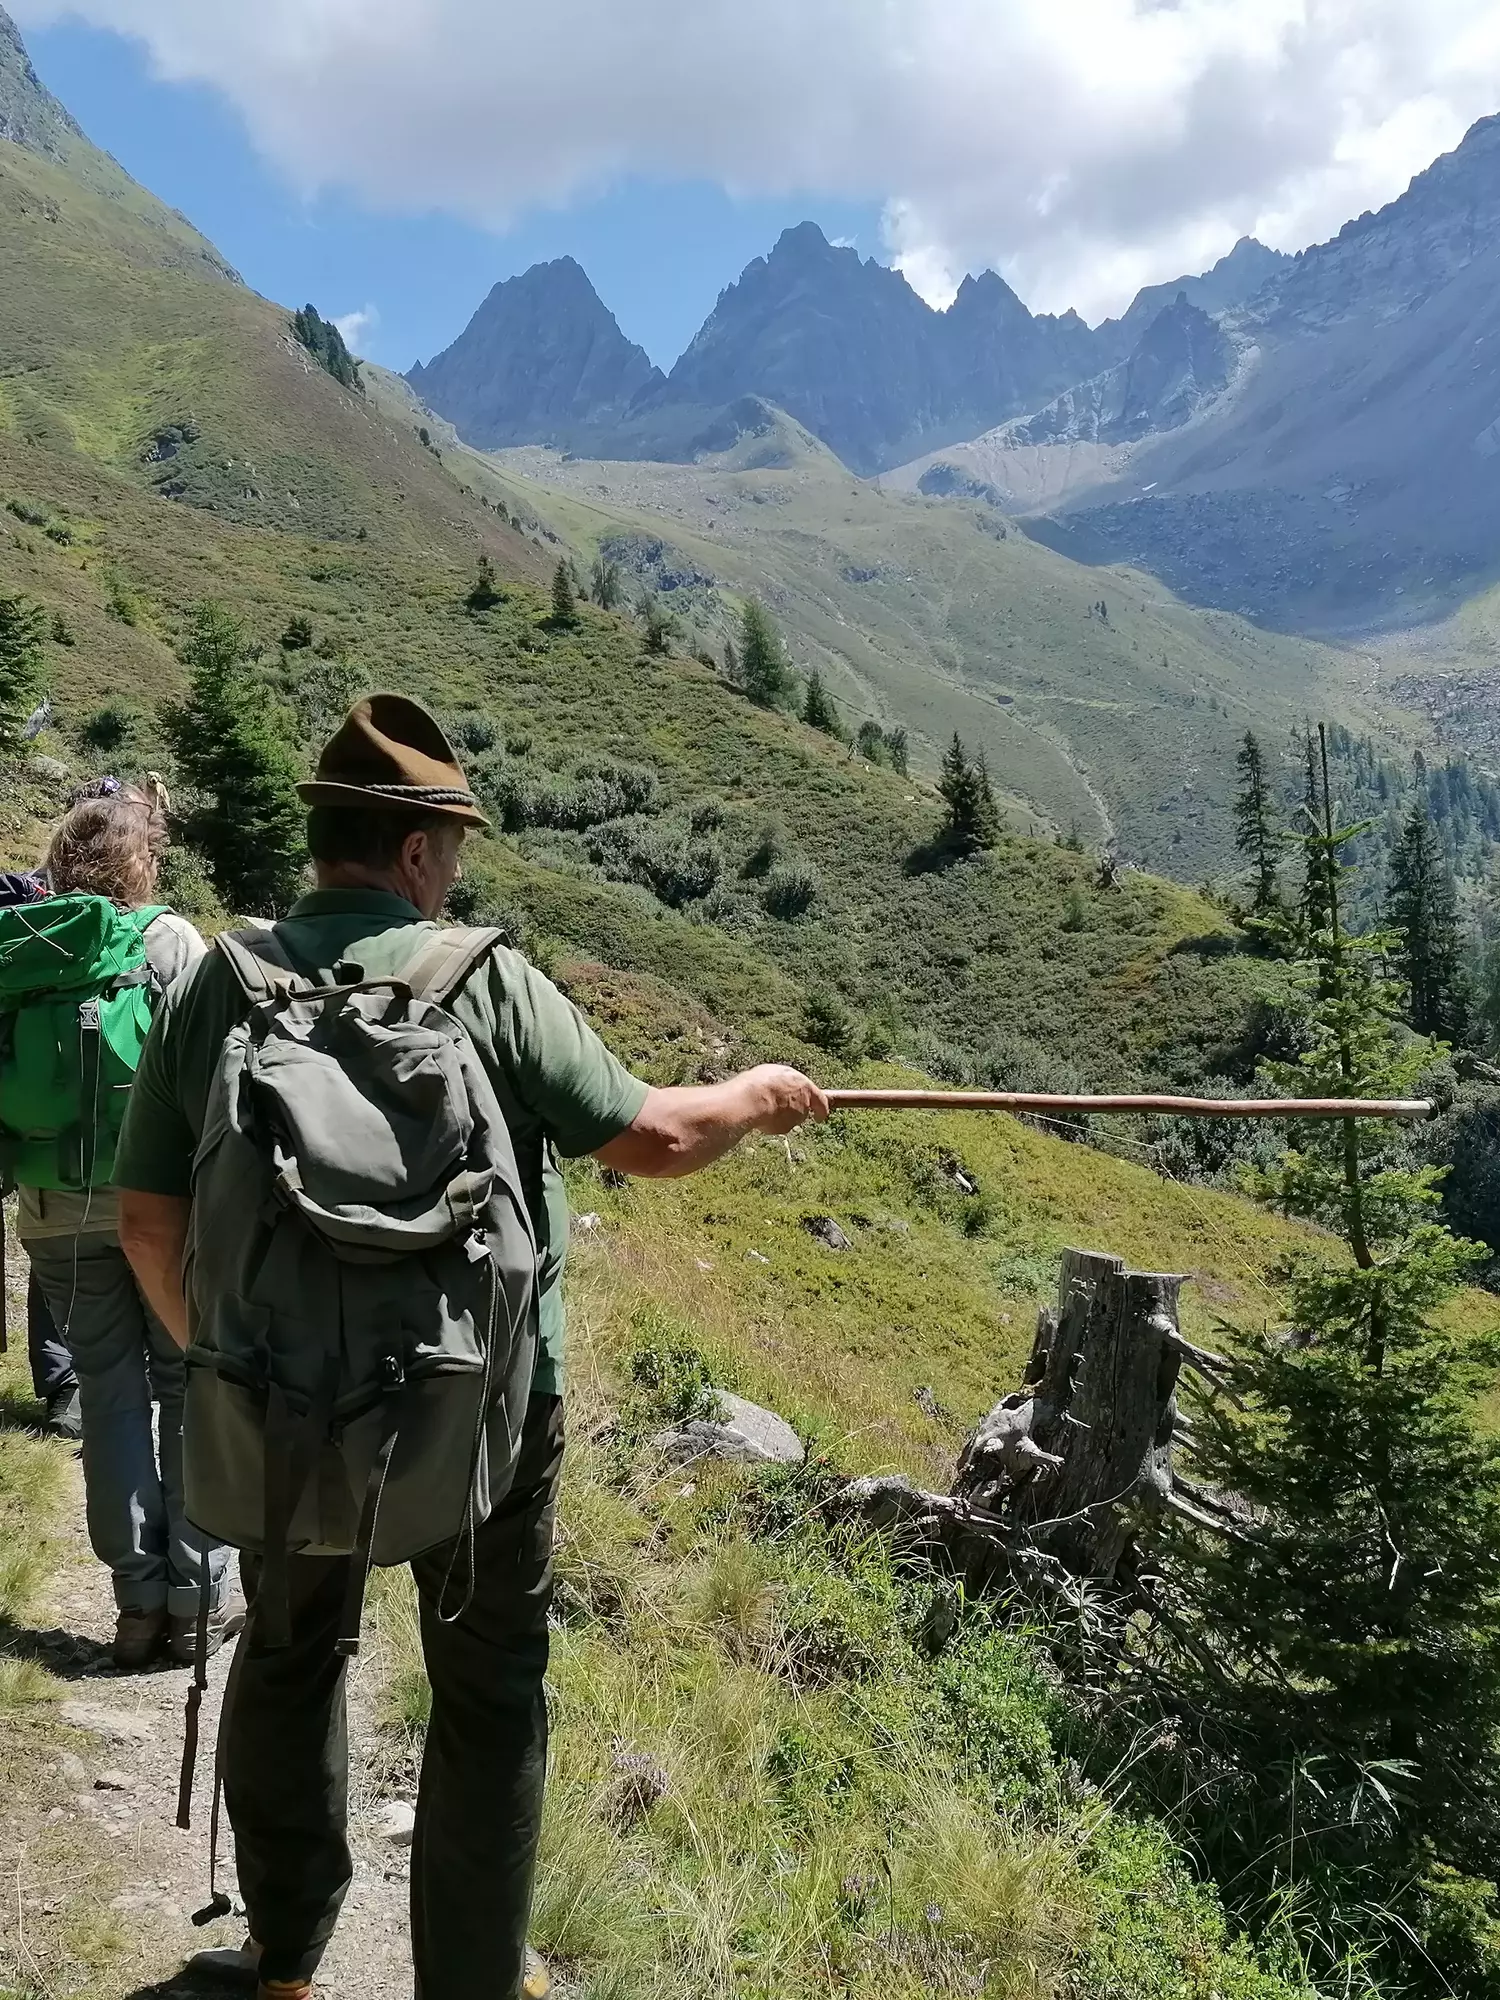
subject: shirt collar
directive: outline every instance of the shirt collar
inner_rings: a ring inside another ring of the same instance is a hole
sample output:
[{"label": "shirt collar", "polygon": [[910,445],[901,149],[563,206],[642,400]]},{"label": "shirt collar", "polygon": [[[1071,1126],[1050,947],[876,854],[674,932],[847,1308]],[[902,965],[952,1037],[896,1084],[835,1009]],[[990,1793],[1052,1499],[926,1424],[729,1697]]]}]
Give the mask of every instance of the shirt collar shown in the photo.
[{"label": "shirt collar", "polygon": [[290,918],[317,918],[341,915],[382,916],[398,922],[422,922],[422,913],[412,903],[392,892],[369,889],[317,889],[300,897],[288,913]]}]

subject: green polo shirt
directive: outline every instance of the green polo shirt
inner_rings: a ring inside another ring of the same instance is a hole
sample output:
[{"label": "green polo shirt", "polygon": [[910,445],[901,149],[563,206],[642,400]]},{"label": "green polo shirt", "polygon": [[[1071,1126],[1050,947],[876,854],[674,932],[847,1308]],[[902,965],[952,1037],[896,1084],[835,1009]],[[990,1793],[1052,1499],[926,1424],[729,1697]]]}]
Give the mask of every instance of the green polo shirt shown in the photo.
[{"label": "green polo shirt", "polygon": [[[560,1393],[564,1329],[561,1283],[569,1232],[568,1205],[556,1156],[577,1157],[596,1151],[634,1123],[648,1090],[624,1068],[565,996],[517,952],[501,947],[469,980],[452,1005],[493,1081],[510,1130],[538,1244],[541,1354],[534,1386],[537,1393]],[[212,950],[164,996],[134,1081],[116,1156],[114,1184],[135,1191],[182,1197],[191,1193],[191,1168],[223,1042],[246,1008],[241,990],[222,954]],[[349,960],[374,979],[403,971],[420,948],[417,936],[438,929],[402,898],[380,891],[324,890],[302,897],[276,929],[290,957],[310,974]]]}]

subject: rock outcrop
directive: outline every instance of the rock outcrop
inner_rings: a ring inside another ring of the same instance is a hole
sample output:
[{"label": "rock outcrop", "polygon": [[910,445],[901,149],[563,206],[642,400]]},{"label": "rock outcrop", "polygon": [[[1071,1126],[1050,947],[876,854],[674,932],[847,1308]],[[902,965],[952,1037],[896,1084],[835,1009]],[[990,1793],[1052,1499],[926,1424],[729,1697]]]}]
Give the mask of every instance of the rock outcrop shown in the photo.
[{"label": "rock outcrop", "polygon": [[1006,427],[1005,436],[1015,444],[1125,443],[1179,427],[1226,387],[1233,362],[1233,346],[1217,322],[1181,293],[1156,315],[1125,362],[1068,391],[1034,416]]},{"label": "rock outcrop", "polygon": [[85,139],[81,127],[39,80],[14,22],[4,8],[0,6],[0,137],[29,151],[57,160],[65,159],[71,142]]}]

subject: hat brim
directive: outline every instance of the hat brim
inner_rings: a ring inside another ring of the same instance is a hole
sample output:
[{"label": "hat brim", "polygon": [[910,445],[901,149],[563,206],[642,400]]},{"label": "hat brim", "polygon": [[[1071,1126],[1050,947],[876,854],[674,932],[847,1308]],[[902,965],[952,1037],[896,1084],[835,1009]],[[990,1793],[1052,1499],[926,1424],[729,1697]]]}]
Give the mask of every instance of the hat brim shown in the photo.
[{"label": "hat brim", "polygon": [[415,814],[440,816],[479,830],[489,830],[492,822],[474,805],[396,801],[389,794],[329,781],[309,780],[296,784],[298,797],[307,805],[411,812]]}]

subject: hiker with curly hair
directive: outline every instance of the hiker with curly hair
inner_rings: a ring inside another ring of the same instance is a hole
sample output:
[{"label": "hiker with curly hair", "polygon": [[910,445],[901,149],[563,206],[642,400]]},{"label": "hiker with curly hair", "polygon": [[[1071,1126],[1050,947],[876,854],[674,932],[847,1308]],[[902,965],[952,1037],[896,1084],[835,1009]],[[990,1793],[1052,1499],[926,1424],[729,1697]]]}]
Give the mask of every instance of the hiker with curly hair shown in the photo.
[{"label": "hiker with curly hair", "polygon": [[[19,1196],[18,1230],[38,1287],[76,1374],[81,1414],[87,1524],[94,1552],[112,1571],[117,1617],[112,1658],[123,1671],[140,1670],[161,1655],[189,1661],[205,1575],[210,1585],[210,1642],[218,1645],[233,1622],[229,1551],[188,1524],[182,1500],[182,1422],[185,1375],[181,1351],[143,1298],[119,1244],[117,1198],[108,1178],[132,1068],[158,998],[206,949],[194,926],[154,901],[167,824],[151,795],[112,779],[78,795],[51,838],[43,865],[47,899],[0,914],[19,935],[0,929],[0,1013],[7,978],[32,981],[11,1021],[15,1072],[0,1062],[0,1127],[13,1124],[29,1135],[13,1153]],[[45,1090],[61,1095],[57,1108],[34,1101]],[[42,972],[20,970],[40,960]]]}]

